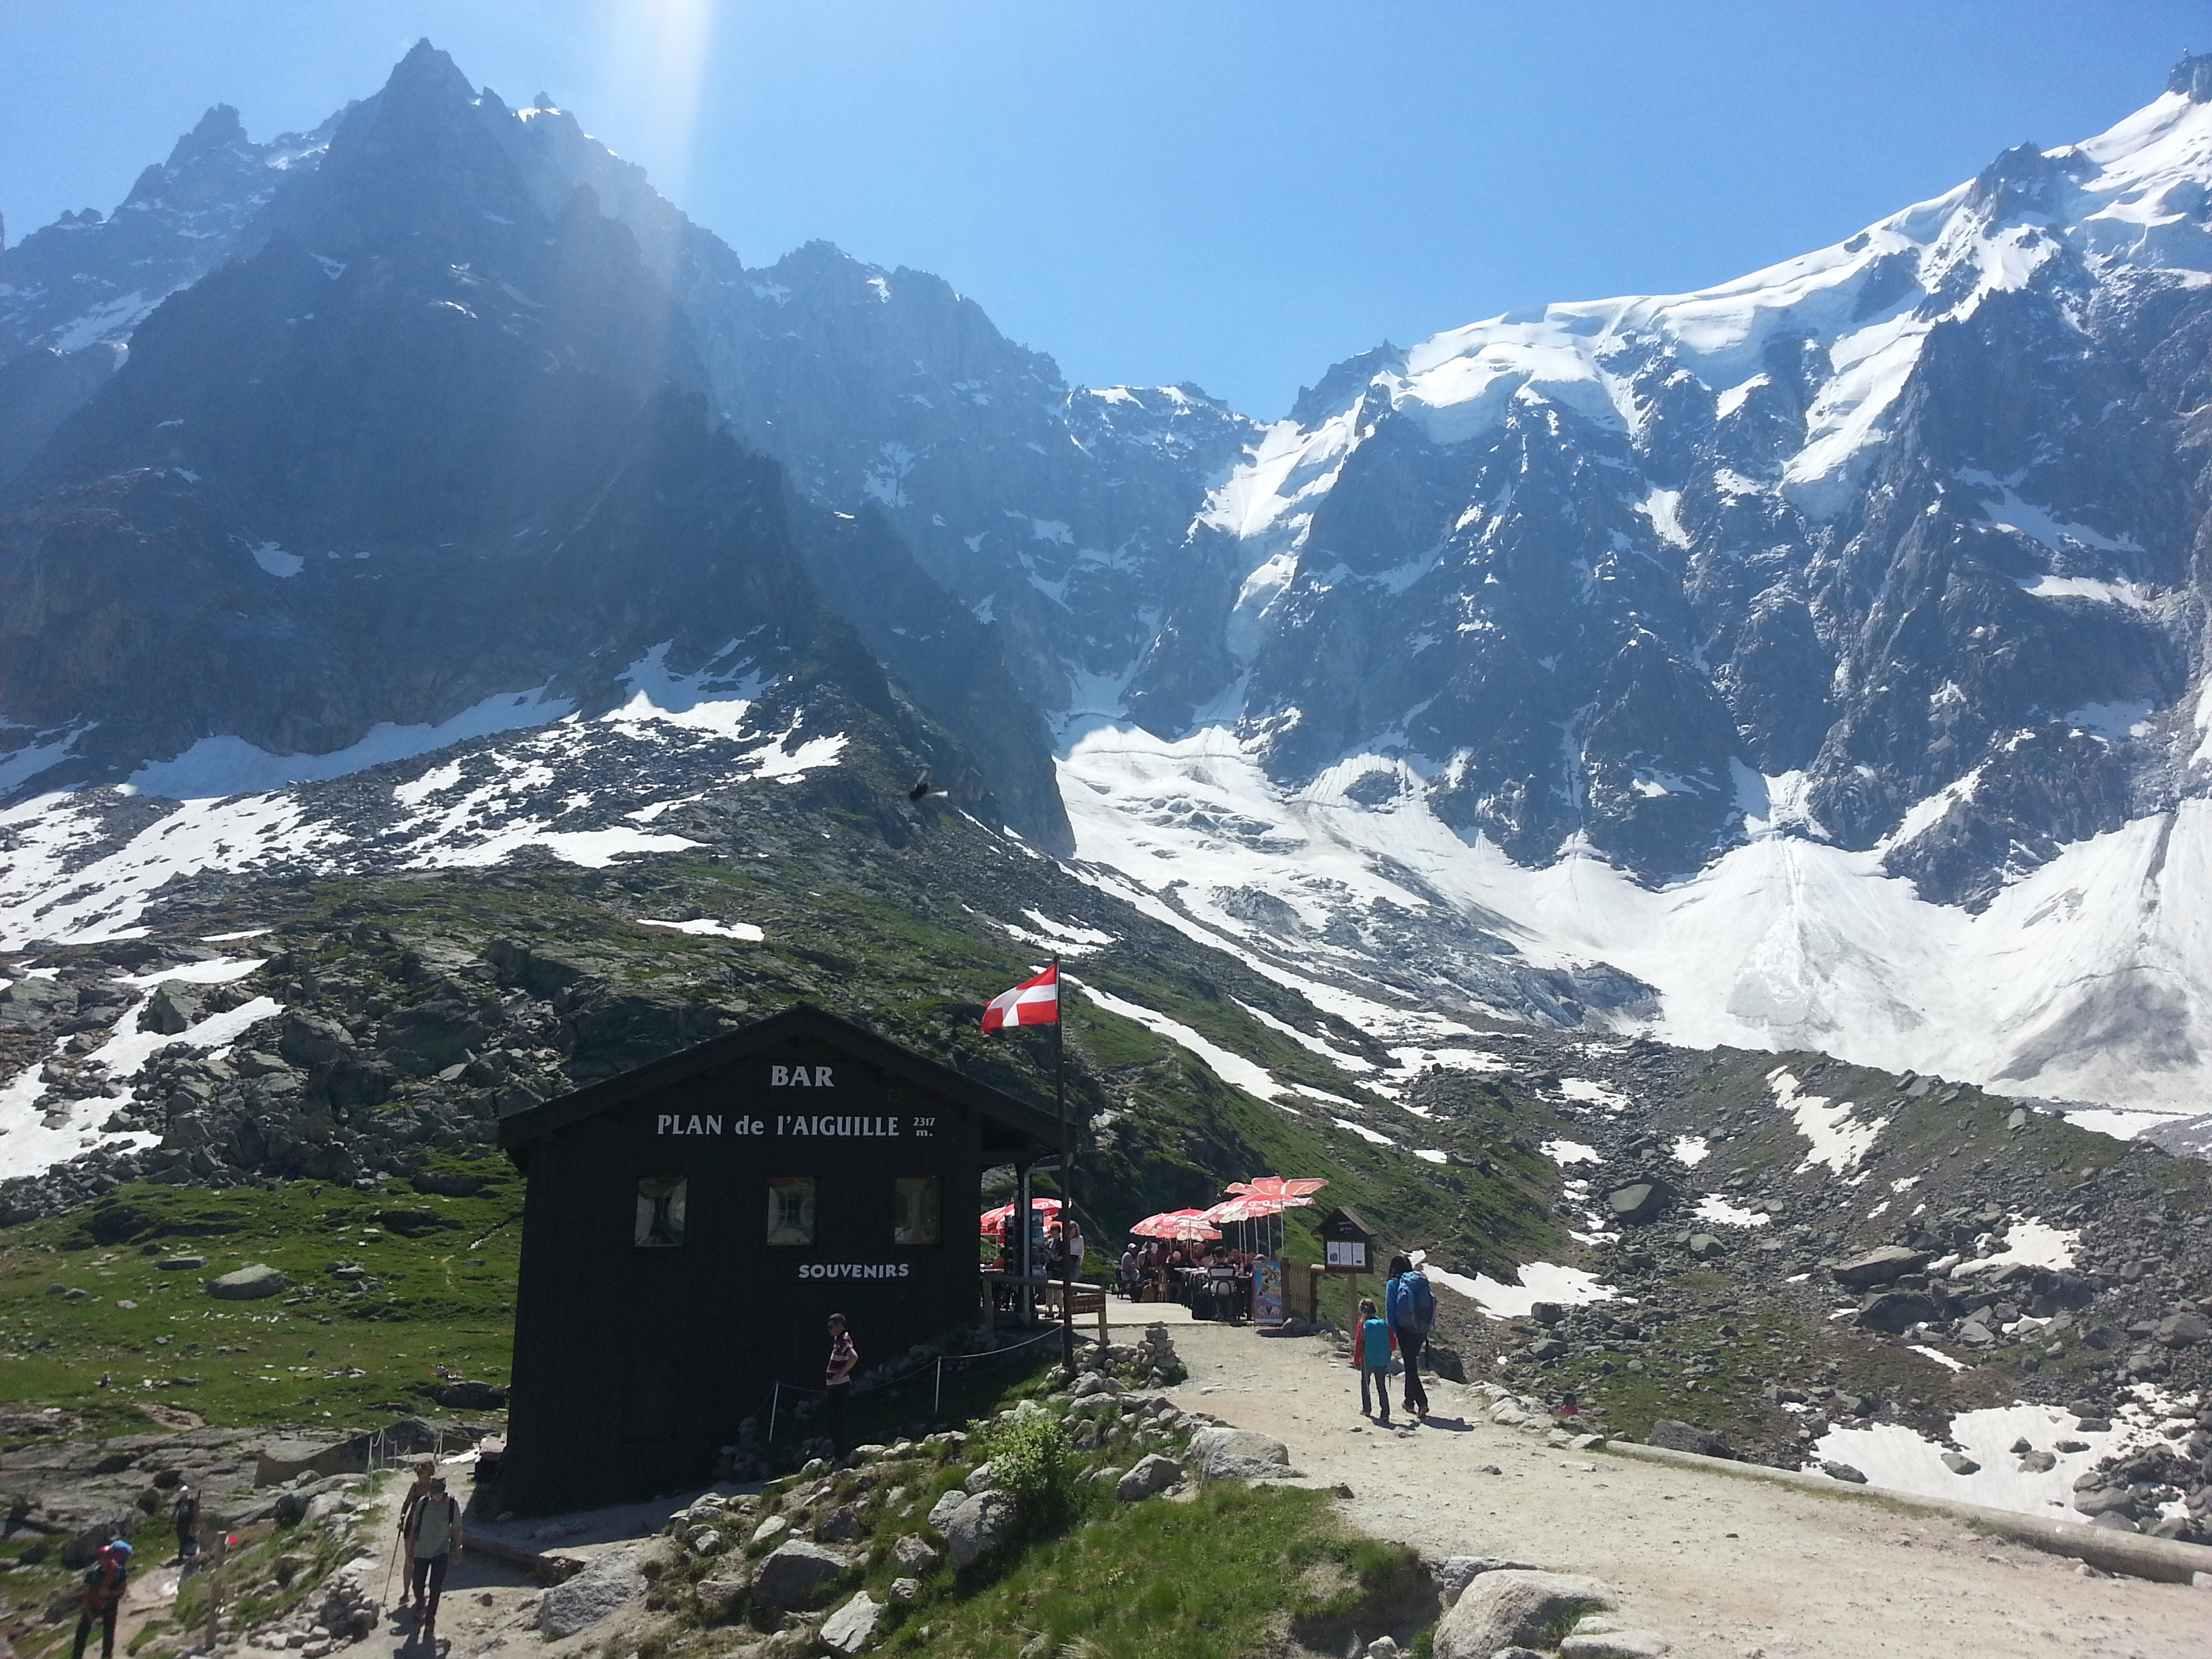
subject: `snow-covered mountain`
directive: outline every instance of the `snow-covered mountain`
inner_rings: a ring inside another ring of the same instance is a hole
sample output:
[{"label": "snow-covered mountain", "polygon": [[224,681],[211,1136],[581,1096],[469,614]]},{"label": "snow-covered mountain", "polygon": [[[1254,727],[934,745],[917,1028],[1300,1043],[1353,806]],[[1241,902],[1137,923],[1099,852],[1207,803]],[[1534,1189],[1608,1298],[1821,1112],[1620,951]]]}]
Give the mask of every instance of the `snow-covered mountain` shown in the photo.
[{"label": "snow-covered mountain", "polygon": [[1081,845],[1220,933],[1295,956],[1326,945],[1462,988],[1475,938],[1534,963],[1613,964],[1651,988],[1611,1014],[1682,1039],[1817,1046],[1874,1063],[1971,1075],[2024,1094],[2197,1106],[2212,1026],[2212,962],[2199,935],[2208,750],[2202,591],[2203,343],[2212,316],[2212,62],[2190,59],[2156,102],[2087,143],[2008,151],[1977,179],[1821,251],[1698,294],[1561,306],[1494,319],[1334,369],[1209,497],[1182,554],[1194,574],[1127,682],[1121,723],[1072,738],[1066,769]]},{"label": "snow-covered mountain", "polygon": [[[191,838],[156,799],[278,790],[206,817],[216,863],[269,868],[238,850],[293,780],[328,780],[456,742],[515,785],[451,822],[396,795],[314,854],[422,863],[636,829],[661,794],[608,787],[606,720],[627,744],[669,742],[674,771],[805,752],[869,725],[871,753],[937,769],[959,800],[1076,863],[1095,884],[1365,1018],[1377,998],[1513,1020],[1644,1029],[1686,1042],[1806,1047],[2039,1096],[2150,1109],[2195,1109],[2212,1036],[2212,951],[2197,930],[2208,843],[2200,435],[2212,298],[2212,59],[2185,59],[2165,96],[2085,144],[2007,151],[1978,179],[1818,252],[1698,294],[1545,307],[1340,363],[1268,426],[1188,388],[1075,388],[938,276],[865,264],[820,243],[752,268],[544,97],[516,109],[427,46],[317,133],[257,147],[218,109],[104,222],[72,215],[0,256],[0,788],[12,790],[9,937],[118,925]],[[683,722],[629,719],[650,684],[763,713],[707,751]],[[581,744],[578,783],[534,748],[526,727]]]}]

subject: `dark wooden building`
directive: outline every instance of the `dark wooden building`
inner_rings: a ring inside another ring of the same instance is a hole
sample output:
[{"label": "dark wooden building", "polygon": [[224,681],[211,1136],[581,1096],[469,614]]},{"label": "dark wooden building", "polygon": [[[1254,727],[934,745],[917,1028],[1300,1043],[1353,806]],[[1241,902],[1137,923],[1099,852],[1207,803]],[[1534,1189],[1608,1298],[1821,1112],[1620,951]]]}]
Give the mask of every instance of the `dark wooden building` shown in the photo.
[{"label": "dark wooden building", "polygon": [[805,1005],[501,1120],[500,1144],[527,1176],[503,1504],[520,1513],[545,1513],[645,1497],[702,1482],[744,1418],[764,1413],[775,1383],[821,1386],[830,1314],[847,1316],[865,1369],[978,1319],[980,1177],[988,1166],[1030,1166],[1058,1150],[1052,1116],[818,1009]]}]

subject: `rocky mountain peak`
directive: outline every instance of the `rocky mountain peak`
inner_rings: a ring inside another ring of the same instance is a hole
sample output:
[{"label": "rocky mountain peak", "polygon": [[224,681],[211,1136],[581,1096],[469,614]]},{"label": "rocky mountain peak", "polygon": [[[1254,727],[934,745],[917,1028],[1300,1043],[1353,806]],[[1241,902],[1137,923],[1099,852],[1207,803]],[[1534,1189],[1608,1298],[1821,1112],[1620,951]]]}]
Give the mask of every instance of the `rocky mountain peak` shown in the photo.
[{"label": "rocky mountain peak", "polygon": [[210,106],[194,126],[179,139],[169,157],[169,164],[175,167],[198,153],[247,140],[247,136],[236,108],[225,103]]},{"label": "rocky mountain peak", "polygon": [[1287,418],[1302,427],[1310,427],[1328,417],[1352,398],[1377,375],[1401,372],[1406,368],[1406,351],[1386,340],[1378,346],[1332,365],[1311,387],[1302,387]]},{"label": "rocky mountain peak", "polygon": [[2167,91],[2179,94],[2196,103],[2212,103],[2212,54],[2184,54],[2169,76]]},{"label": "rocky mountain peak", "polygon": [[385,86],[384,94],[450,104],[473,103],[477,90],[449,55],[425,38],[420,39],[395,66]]},{"label": "rocky mountain peak", "polygon": [[2068,152],[2048,154],[2033,142],[2025,142],[2002,153],[1977,177],[1969,196],[1969,204],[1983,210],[1992,221],[2002,222],[2023,213],[2046,213],[2054,207],[2055,190],[2085,166],[2081,158]]}]

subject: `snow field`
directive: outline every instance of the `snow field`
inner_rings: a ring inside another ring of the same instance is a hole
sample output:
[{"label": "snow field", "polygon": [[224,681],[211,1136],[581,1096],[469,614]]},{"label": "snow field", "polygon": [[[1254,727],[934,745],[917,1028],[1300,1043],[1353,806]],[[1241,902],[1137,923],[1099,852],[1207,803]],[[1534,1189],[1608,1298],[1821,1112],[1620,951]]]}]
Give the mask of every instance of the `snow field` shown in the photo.
[{"label": "snow field", "polygon": [[[690,797],[652,803],[626,814],[630,823],[564,830],[561,819],[594,805],[589,791],[572,791],[550,811],[537,803],[593,745],[613,735],[747,744],[726,763],[733,780],[793,781],[838,763],[846,738],[757,732],[746,721],[763,687],[757,676],[678,675],[665,666],[665,646],[656,647],[621,677],[634,689],[626,702],[594,721],[576,716],[570,703],[534,693],[501,694],[436,726],[380,726],[349,749],[319,757],[272,757],[234,737],[203,739],[180,757],[141,769],[127,787],[134,793],[177,799],[177,808],[124,842],[95,854],[106,823],[84,799],[50,793],[0,813],[0,839],[15,844],[0,856],[0,949],[21,949],[37,938],[80,942],[131,935],[152,894],[177,876],[210,871],[239,873],[342,863],[368,841],[378,855],[401,868],[488,867],[528,847],[586,867],[604,867],[626,854],[685,852],[697,842],[641,827]],[[486,736],[505,736],[502,745],[435,764],[390,791],[401,820],[357,836],[329,819],[311,818],[308,800],[281,786],[326,780]],[[715,660],[736,654],[734,641]]]},{"label": "snow field", "polygon": [[1585,1270],[1565,1265],[1538,1261],[1522,1264],[1518,1270],[1521,1284],[1510,1286],[1484,1274],[1463,1275],[1428,1264],[1425,1252],[1415,1251],[1411,1259],[1435,1282],[1472,1301],[1486,1316],[1501,1319],[1526,1318],[1538,1301],[1576,1307],[1620,1297],[1620,1292]]},{"label": "snow field", "polygon": [[[1812,1456],[1856,1467],[1875,1486],[1932,1498],[1947,1498],[2051,1519],[2087,1522],[2071,1506],[2074,1481],[2105,1457],[2156,1437],[2160,1427],[2186,1403],[2169,1401],[2146,1385],[2136,1385],[2137,1400],[2124,1408],[2109,1431],[2079,1431],[2070,1413],[2044,1405],[2015,1405],[1960,1413],[1951,1420],[1950,1432],[1957,1448],[1981,1466],[1973,1474],[1957,1475],[1940,1460],[1950,1446],[1927,1439],[1903,1425],[1876,1424],[1863,1429],[1832,1428],[1813,1444]],[[2040,1473],[2022,1471],[2009,1447],[2022,1438],[2055,1456],[2054,1468]],[[2085,1444],[2086,1451],[2057,1452],[2059,1440]],[[1930,1355],[1948,1366],[1957,1362]]]},{"label": "snow field", "polygon": [[[268,996],[254,998],[235,1008],[206,1017],[179,1033],[167,1035],[138,1029],[138,1018],[162,982],[173,981],[207,985],[229,982],[257,970],[267,958],[211,960],[137,975],[118,975],[118,980],[140,992],[112,1024],[108,1039],[84,1056],[87,1069],[104,1069],[108,1079],[120,1082],[131,1078],[155,1053],[175,1044],[220,1055],[252,1024],[282,1013],[282,1006]],[[97,1127],[123,1103],[101,1095],[38,1103],[48,1090],[35,1063],[0,1089],[0,1180],[37,1174],[100,1145],[134,1149],[159,1143],[159,1133],[135,1131],[106,1134]]]},{"label": "snow field", "polygon": [[639,919],[637,925],[667,929],[695,936],[720,938],[750,942],[759,942],[764,939],[764,933],[757,925],[741,922],[734,923],[705,918],[684,921]]},{"label": "snow field", "polygon": [[[1061,763],[1062,790],[1088,879],[1207,944],[1235,947],[1259,970],[1328,1009],[1442,1063],[1496,1070],[1507,1063],[1470,1044],[1499,1037],[1464,1028],[1390,1033],[1419,1019],[1390,991],[1354,994],[1316,978],[1319,972],[1365,977],[1356,955],[1300,938],[1294,945],[1305,975],[1270,958],[1292,945],[1224,908],[1215,896],[1249,889],[1284,902],[1316,931],[1378,900],[1425,912],[1451,911],[1540,969],[1607,962],[1656,988],[1661,1006],[1650,1034],[1680,1046],[1817,1049],[1862,1065],[1970,1079],[2004,1091],[2100,1103],[2075,1121],[2115,1133],[2200,1111],[2212,1047],[2212,802],[2194,799],[2072,846],[2001,892],[1980,915],[1929,903],[1880,867],[1881,849],[1852,853],[1793,834],[1770,834],[1734,849],[1689,879],[1652,890],[1594,858],[1572,854],[1545,870],[1517,867],[1487,841],[1462,842],[1413,794],[1371,810],[1322,787],[1278,788],[1231,732],[1216,727],[1171,742],[1133,726],[1100,725],[1074,741]],[[2144,1006],[2158,1006],[2172,1041],[2146,1044],[2137,1034]],[[1781,794],[1761,790],[1754,805],[1769,812]]]}]

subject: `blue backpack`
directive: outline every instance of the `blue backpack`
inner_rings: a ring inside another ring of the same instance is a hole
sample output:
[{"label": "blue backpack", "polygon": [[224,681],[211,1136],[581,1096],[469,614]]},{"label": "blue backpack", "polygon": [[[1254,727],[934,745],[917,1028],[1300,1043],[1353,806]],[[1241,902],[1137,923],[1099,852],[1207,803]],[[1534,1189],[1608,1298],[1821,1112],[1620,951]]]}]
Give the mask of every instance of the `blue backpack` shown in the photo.
[{"label": "blue backpack", "polygon": [[1364,1321],[1362,1327],[1363,1349],[1363,1369],[1370,1370],[1388,1370],[1392,1355],[1392,1341],[1389,1325],[1383,1319],[1377,1318]]},{"label": "blue backpack", "polygon": [[1425,1334],[1434,1324],[1437,1305],[1432,1289],[1424,1273],[1416,1269],[1401,1275],[1395,1287],[1397,1293],[1392,1316],[1400,1328]]}]

